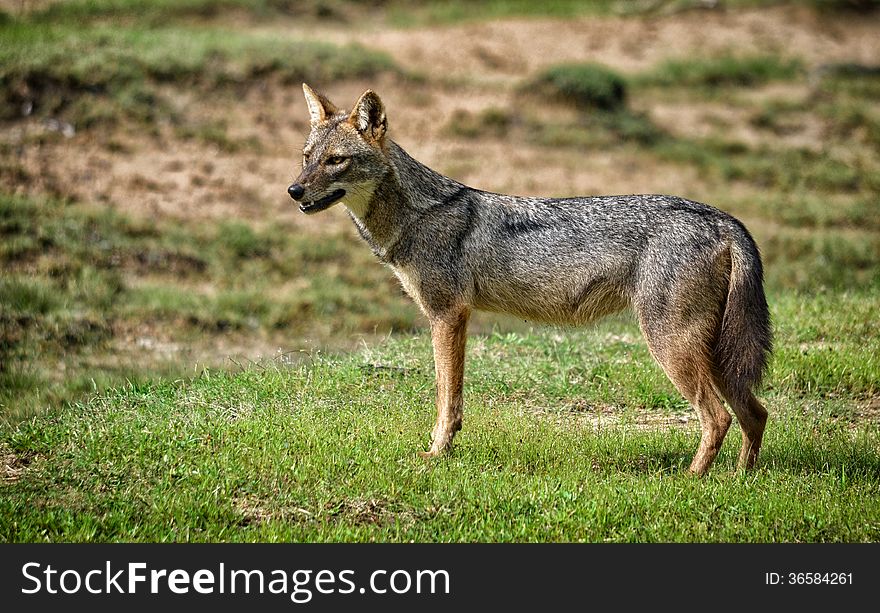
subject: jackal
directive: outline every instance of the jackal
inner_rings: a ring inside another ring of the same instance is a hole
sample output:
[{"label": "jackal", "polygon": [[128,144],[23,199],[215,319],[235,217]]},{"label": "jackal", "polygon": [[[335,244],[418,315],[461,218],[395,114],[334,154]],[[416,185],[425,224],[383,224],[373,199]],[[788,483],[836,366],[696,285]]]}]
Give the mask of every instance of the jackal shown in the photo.
[{"label": "jackal", "polygon": [[463,377],[467,323],[472,309],[503,312],[538,322],[580,325],[631,306],[653,356],[698,414],[703,434],[689,470],[703,475],[715,459],[732,420],[720,399],[728,401],[743,431],[738,467],[751,468],[757,460],[768,413],[753,393],[763,375],[771,348],[771,325],[763,287],[762,263],[755,242],[740,221],[713,207],[678,197],[662,195],[631,195],[560,198],[521,197],[480,191],[452,180],[416,161],[387,136],[385,105],[374,91],[365,91],[350,112],[337,108],[325,97],[303,84],[312,128],[303,148],[303,171],[287,191],[304,213],[313,214],[342,202],[362,237],[381,261],[389,266],[430,322],[435,364],[437,417],[426,458],[448,450],[463,418]]}]

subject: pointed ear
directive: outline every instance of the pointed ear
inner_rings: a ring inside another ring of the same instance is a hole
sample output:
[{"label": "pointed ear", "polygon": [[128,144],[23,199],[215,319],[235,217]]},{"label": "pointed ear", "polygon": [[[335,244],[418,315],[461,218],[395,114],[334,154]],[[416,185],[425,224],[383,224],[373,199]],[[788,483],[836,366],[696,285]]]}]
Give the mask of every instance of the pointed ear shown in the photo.
[{"label": "pointed ear", "polygon": [[377,142],[381,142],[387,129],[387,122],[383,103],[377,94],[371,90],[367,90],[358,100],[348,118],[348,122],[356,128],[364,136]]},{"label": "pointed ear", "polygon": [[339,110],[327,98],[313,90],[304,82],[302,86],[310,115],[310,120],[313,125],[324,121],[329,117],[335,114]]}]

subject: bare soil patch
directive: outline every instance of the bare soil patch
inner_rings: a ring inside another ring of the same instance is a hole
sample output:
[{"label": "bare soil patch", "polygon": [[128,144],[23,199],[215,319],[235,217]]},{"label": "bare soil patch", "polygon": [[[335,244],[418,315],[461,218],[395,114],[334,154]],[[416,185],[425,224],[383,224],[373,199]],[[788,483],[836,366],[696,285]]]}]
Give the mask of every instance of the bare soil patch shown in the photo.
[{"label": "bare soil patch", "polygon": [[0,483],[11,483],[20,479],[22,475],[32,461],[32,457],[24,457],[17,454],[5,444],[0,444],[0,469],[2,469],[2,478],[0,478]]}]

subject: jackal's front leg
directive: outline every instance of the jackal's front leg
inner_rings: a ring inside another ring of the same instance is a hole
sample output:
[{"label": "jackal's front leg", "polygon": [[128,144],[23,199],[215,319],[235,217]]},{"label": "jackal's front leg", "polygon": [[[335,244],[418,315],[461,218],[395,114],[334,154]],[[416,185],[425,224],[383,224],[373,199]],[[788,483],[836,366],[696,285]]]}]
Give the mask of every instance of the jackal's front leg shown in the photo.
[{"label": "jackal's front leg", "polygon": [[423,457],[434,457],[449,448],[456,432],[461,429],[463,410],[463,382],[464,358],[469,310],[465,307],[446,313],[440,317],[432,318],[431,327],[436,376],[437,398],[437,418],[432,433],[432,442],[430,450],[422,453]]}]

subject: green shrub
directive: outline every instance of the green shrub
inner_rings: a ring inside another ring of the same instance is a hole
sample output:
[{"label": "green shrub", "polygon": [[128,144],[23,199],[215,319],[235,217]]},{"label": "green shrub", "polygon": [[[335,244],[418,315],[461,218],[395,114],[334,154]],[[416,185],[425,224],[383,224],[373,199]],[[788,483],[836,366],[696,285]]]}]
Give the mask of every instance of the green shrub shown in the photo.
[{"label": "green shrub", "polygon": [[565,64],[551,67],[540,74],[525,87],[526,91],[551,98],[574,106],[580,109],[618,110],[624,107],[626,99],[626,82],[621,76],[607,68],[596,64]]},{"label": "green shrub", "polygon": [[17,278],[7,278],[0,281],[0,308],[3,312],[20,313],[31,315],[48,313],[60,307],[63,301],[57,289],[53,287],[51,283],[41,280],[28,280]]}]

